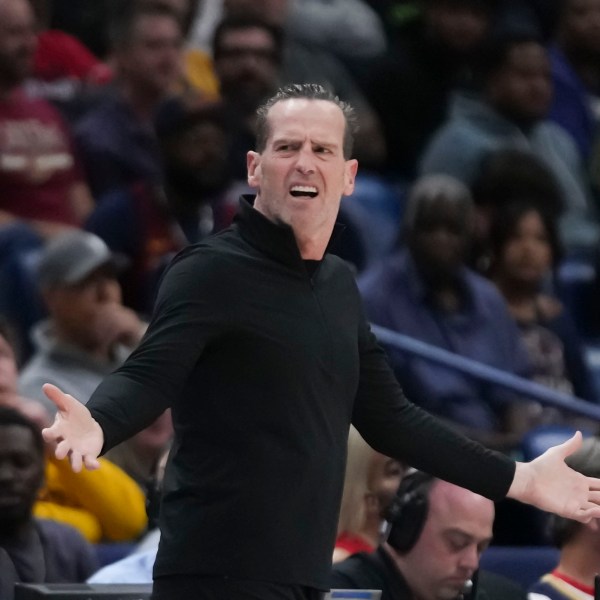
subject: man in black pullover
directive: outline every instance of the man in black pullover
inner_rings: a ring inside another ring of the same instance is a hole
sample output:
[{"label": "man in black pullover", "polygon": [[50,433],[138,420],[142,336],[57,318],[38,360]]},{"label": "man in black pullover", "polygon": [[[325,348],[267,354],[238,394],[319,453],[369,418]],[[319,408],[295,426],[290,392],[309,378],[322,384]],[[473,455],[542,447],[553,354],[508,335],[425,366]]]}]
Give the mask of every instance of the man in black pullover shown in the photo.
[{"label": "man in black pullover", "polygon": [[59,409],[56,423],[44,432],[47,441],[57,441],[56,456],[69,456],[74,469],[98,467],[97,456],[149,424],[171,406],[176,437],[166,471],[160,518],[161,540],[154,571],[153,599],[319,599],[328,587],[350,422],[376,450],[495,500],[507,495],[584,521],[599,516],[600,484],[568,469],[562,459],[580,445],[580,436],[527,465],[512,461],[454,433],[406,400],[367,324],[351,270],[342,260],[327,252],[342,196],[352,193],[358,164],[351,158],[352,110],[316,84],[285,87],[259,110],[257,150],[248,153],[248,182],[257,191],[255,200],[242,199],[238,217],[232,227],[183,251],[173,262],[163,280],[150,326],[140,345],[124,365],[101,384],[85,407],[53,386],[43,388]]}]

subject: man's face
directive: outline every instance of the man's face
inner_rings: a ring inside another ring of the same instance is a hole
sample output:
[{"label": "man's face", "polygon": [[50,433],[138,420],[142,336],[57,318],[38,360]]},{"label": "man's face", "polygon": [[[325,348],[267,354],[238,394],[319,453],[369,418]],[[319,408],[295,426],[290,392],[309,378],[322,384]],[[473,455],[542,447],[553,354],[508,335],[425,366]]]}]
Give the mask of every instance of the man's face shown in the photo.
[{"label": "man's face", "polygon": [[550,65],[546,50],[543,46],[535,42],[525,42],[514,45],[510,50],[504,67],[495,76],[490,83],[489,89],[491,102],[499,111],[516,120],[534,122],[545,117],[549,109],[553,93],[551,79]]},{"label": "man's face", "polygon": [[37,42],[35,30],[35,22],[33,12],[27,0],[0,0],[0,81],[7,85],[17,85],[32,73],[33,65],[33,59]]},{"label": "man's face", "polygon": [[511,281],[538,287],[549,273],[552,265],[553,255],[548,233],[539,212],[532,210],[523,215],[516,224],[515,229],[505,243],[498,257],[499,268]]},{"label": "man's face", "polygon": [[338,213],[341,197],[352,193],[358,164],[356,160],[345,160],[343,153],[343,143],[346,124],[342,111],[334,103],[324,100],[288,99],[277,103],[271,108],[267,117],[268,135],[265,148],[261,153],[248,152],[248,184],[257,190],[255,207],[272,221],[286,223],[292,227],[297,238],[321,236],[328,240]]},{"label": "man's face", "polygon": [[422,200],[409,239],[410,250],[418,267],[429,279],[442,280],[454,277],[464,261],[468,238],[471,230],[471,222],[465,206],[443,199]]},{"label": "man's face", "polygon": [[249,27],[225,31],[221,38],[218,51],[215,57],[215,68],[223,97],[233,104],[246,106],[253,111],[275,90],[278,74],[278,60],[276,43],[269,31],[258,27]]},{"label": "man's face", "polygon": [[573,52],[578,59],[600,61],[600,0],[568,0],[566,4],[560,27],[560,34],[561,40],[569,52]]},{"label": "man's face", "polygon": [[400,559],[402,572],[415,596],[422,600],[453,600],[462,592],[467,581],[472,577],[479,565],[480,556],[491,540],[494,515],[494,506],[492,501],[446,482],[436,481],[430,491],[428,516],[422,532],[414,547]]},{"label": "man's face", "polygon": [[0,427],[0,527],[10,526],[21,522],[29,517],[39,489],[43,479],[44,459],[35,445],[33,434],[28,428],[20,425],[6,425]]},{"label": "man's face", "polygon": [[103,309],[106,304],[113,303],[121,304],[122,300],[120,285],[111,270],[102,268],[95,271],[78,284],[60,286],[46,291],[45,297],[51,317],[62,337],[76,345],[89,350],[94,350],[98,344],[98,340],[102,339],[100,316],[104,314]]},{"label": "man's face", "polygon": [[[229,178],[227,146],[227,136],[222,126],[208,120],[203,120],[191,124],[186,130],[174,135],[165,145],[165,159],[167,170],[175,178],[174,184],[185,184],[186,189],[199,195],[204,195],[220,191],[227,183]],[[196,200],[201,201],[200,196]]]},{"label": "man's face", "polygon": [[173,86],[181,75],[181,60],[182,36],[180,26],[174,18],[166,15],[142,15],[137,21],[129,44],[117,52],[116,56],[119,69],[127,79],[135,83],[140,89],[145,90],[154,95],[166,94]]}]

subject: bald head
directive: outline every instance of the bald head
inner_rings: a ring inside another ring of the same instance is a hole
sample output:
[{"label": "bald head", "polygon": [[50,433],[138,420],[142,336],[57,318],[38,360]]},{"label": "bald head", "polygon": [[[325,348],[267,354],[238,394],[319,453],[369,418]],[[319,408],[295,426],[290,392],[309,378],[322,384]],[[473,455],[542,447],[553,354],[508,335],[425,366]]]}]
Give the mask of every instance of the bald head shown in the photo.
[{"label": "bald head", "polygon": [[441,480],[434,480],[429,489],[428,496],[428,512],[422,532],[413,547],[406,554],[399,554],[391,551],[394,559],[415,596],[423,600],[450,600],[457,597],[478,568],[481,554],[491,541],[494,516],[494,505],[492,501],[472,492]]},{"label": "bald head", "polygon": [[464,522],[466,528],[468,523],[473,523],[491,536],[491,530],[495,511],[493,501],[459,486],[437,479],[432,485],[429,497],[429,503],[430,517],[439,521],[458,525]]},{"label": "bald head", "polygon": [[5,92],[9,91],[31,74],[33,67],[33,58],[36,46],[35,18],[31,6],[27,0],[0,0],[0,87]]}]

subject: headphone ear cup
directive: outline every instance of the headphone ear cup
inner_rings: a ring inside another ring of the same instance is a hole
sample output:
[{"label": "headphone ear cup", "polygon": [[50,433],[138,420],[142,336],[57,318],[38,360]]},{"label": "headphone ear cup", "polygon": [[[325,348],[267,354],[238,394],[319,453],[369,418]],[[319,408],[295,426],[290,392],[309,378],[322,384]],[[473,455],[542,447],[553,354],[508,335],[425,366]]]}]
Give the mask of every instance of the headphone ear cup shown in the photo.
[{"label": "headphone ear cup", "polygon": [[397,499],[397,503],[391,512],[389,521],[391,526],[387,540],[390,545],[400,553],[406,553],[410,551],[418,539],[424,526],[428,510],[428,503],[426,495],[418,491],[414,491],[407,494]]}]

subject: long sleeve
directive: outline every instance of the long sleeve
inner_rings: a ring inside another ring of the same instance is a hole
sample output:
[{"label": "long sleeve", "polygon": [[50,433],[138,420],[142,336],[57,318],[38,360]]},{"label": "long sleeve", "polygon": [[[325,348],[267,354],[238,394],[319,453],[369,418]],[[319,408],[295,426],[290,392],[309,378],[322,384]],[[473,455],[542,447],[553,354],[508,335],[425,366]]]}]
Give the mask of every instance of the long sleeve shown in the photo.
[{"label": "long sleeve", "polygon": [[148,426],[178,398],[206,345],[218,331],[222,320],[220,316],[226,294],[223,288],[222,279],[216,275],[219,269],[209,255],[205,260],[187,261],[185,253],[168,271],[160,289],[154,314],[147,332],[140,344],[121,368],[104,380],[93,395],[87,405],[95,419],[101,424],[105,438],[104,452]]},{"label": "long sleeve", "polygon": [[492,451],[456,432],[407,400],[397,382],[382,350],[365,324],[360,336],[362,340],[360,382],[353,413],[353,423],[368,443],[381,453],[407,461],[410,465],[495,500],[505,497],[514,476],[515,463],[503,455]]}]

